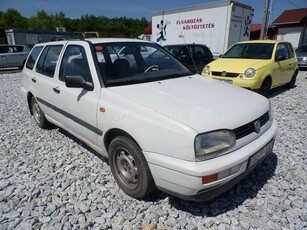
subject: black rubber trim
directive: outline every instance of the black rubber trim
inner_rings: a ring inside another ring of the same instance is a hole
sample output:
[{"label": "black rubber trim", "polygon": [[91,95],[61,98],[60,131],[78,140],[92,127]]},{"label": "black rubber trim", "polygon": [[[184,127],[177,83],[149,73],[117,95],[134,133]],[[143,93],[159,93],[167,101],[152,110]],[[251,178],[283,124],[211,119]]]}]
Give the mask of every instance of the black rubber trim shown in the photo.
[{"label": "black rubber trim", "polygon": [[73,115],[55,106],[40,98],[37,98],[38,101],[48,107],[52,109],[66,117],[74,121],[80,125],[84,127],[97,134],[98,135],[102,136],[103,132],[97,128]]}]

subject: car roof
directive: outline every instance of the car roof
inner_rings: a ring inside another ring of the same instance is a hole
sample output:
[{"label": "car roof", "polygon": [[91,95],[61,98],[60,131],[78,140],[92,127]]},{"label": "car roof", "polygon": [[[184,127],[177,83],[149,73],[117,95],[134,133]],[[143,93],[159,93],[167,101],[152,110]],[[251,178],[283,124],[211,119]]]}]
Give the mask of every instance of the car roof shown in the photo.
[{"label": "car roof", "polygon": [[[88,41],[94,44],[104,43],[108,43],[127,42],[140,42],[148,44],[154,43],[150,41],[141,40],[141,39],[123,38],[88,38],[83,40],[84,39],[78,40],[81,41]],[[48,45],[61,45],[65,44],[70,41],[79,41],[75,39],[71,40],[69,40],[53,41],[36,44],[36,46],[43,45],[41,46]]]},{"label": "car roof", "polygon": [[192,43],[188,43],[186,44],[171,44],[165,45],[162,47],[173,46],[183,46],[190,45],[194,45],[207,46],[204,44]]},{"label": "car roof", "polygon": [[139,39],[125,38],[88,38],[84,40],[89,41],[94,44],[103,43],[120,42],[139,42],[148,43],[152,43],[152,42]]},{"label": "car roof", "polygon": [[274,44],[282,42],[286,42],[287,41],[275,40],[250,40],[246,41],[238,42],[235,44],[241,44],[256,43],[263,43],[270,44]]}]

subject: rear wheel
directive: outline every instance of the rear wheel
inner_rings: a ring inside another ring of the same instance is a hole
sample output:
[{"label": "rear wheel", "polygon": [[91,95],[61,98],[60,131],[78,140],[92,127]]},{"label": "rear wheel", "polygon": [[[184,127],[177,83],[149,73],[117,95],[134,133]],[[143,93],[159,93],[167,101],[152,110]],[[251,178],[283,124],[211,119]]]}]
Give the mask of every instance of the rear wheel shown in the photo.
[{"label": "rear wheel", "polygon": [[40,108],[38,103],[36,99],[33,96],[31,99],[31,105],[30,103],[31,108],[32,116],[37,125],[41,128],[47,128],[51,125],[50,124],[47,119],[46,119],[44,114]]},{"label": "rear wheel", "polygon": [[148,165],[146,160],[139,146],[133,141],[126,137],[120,136],[112,140],[108,149],[109,155],[109,162],[111,169],[113,175],[119,186],[124,192],[130,196],[135,198],[140,199],[145,197],[151,193],[156,190],[155,184]]},{"label": "rear wheel", "polygon": [[268,78],[266,78],[263,82],[259,90],[259,93],[264,96],[267,97],[271,87],[271,80]]},{"label": "rear wheel", "polygon": [[296,71],[293,75],[290,82],[287,84],[287,87],[291,88],[295,87],[297,75],[298,73],[298,71]]}]

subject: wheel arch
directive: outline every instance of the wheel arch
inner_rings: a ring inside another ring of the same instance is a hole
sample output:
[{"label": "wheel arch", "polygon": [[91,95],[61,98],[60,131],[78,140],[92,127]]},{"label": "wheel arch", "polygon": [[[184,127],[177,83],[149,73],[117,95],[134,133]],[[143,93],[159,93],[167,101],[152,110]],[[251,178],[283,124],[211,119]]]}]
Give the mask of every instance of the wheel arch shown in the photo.
[{"label": "wheel arch", "polygon": [[138,143],[130,134],[123,130],[118,128],[113,128],[109,130],[108,130],[104,136],[104,144],[107,151],[108,151],[109,147],[110,144],[113,139],[119,136],[123,136],[128,138],[132,140],[134,142],[142,149],[139,145]]},{"label": "wheel arch", "polygon": [[31,106],[31,100],[33,96],[34,98],[34,95],[30,92],[28,92],[27,95],[27,101],[29,110],[31,115],[33,115],[33,112]]}]

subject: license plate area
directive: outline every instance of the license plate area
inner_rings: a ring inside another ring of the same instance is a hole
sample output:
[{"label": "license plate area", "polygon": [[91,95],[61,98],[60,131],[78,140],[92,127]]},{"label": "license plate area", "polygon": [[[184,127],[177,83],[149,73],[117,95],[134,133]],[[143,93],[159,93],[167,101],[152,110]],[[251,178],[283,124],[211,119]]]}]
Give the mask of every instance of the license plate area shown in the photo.
[{"label": "license plate area", "polygon": [[248,165],[248,169],[250,169],[252,168],[266,156],[270,153],[271,153],[274,145],[274,139],[272,139],[269,143],[257,152],[250,157],[249,160]]},{"label": "license plate area", "polygon": [[213,78],[213,79],[225,82],[226,83],[232,84],[234,82],[231,80],[221,79],[217,78]]}]

